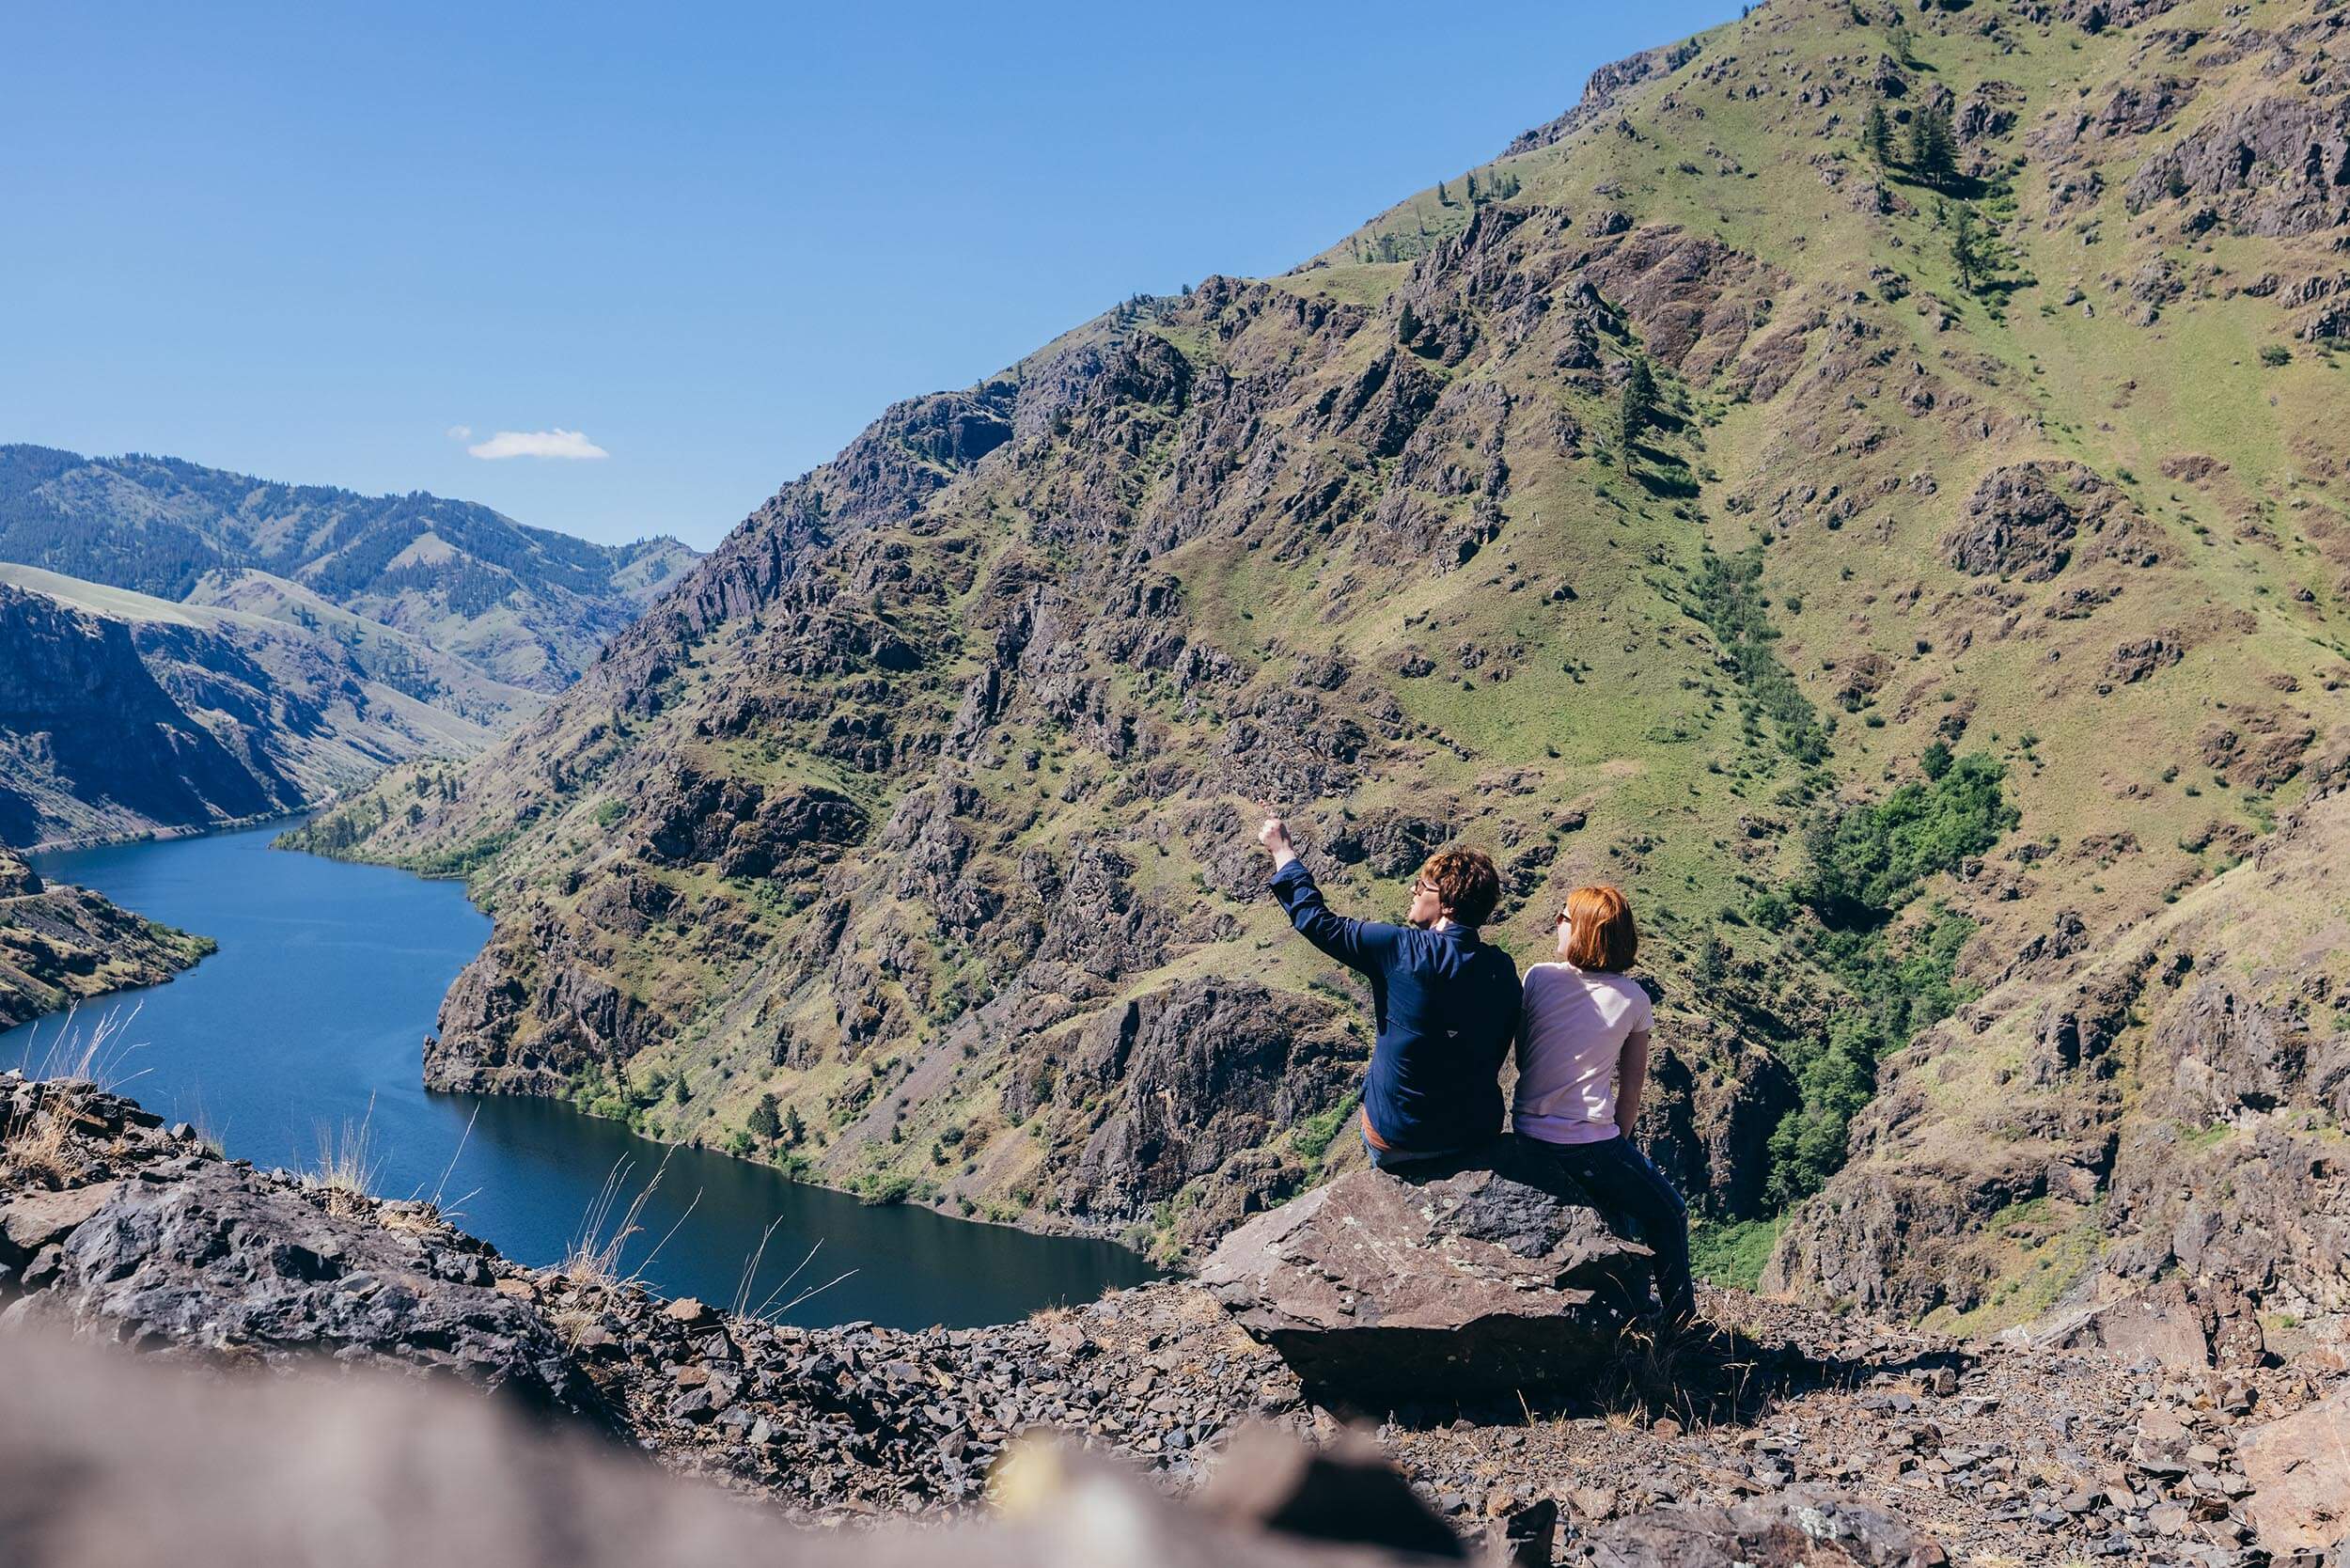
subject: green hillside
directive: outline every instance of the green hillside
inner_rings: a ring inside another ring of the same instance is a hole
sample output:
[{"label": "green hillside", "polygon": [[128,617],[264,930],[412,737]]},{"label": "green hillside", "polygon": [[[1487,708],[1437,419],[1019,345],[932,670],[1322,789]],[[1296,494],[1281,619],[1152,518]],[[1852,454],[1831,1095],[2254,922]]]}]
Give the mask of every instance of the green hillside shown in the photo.
[{"label": "green hillside", "polygon": [[2342,729],[2350,541],[2342,512],[2344,182],[2305,146],[2339,146],[2350,81],[2323,50],[2336,19],[2314,2],[1930,8],[1792,0],[1597,75],[1581,106],[1488,164],[1410,197],[1291,274],[1129,302],[976,387],[898,404],[836,461],[787,485],[553,707],[476,764],[403,770],[310,829],[306,845],[467,876],[497,933],[448,997],[428,1082],[542,1094],[877,1195],[1187,1246],[1356,1157],[1338,1130],[1368,1042],[1358,989],[1292,938],[1261,886],[1254,813],[1288,811],[1338,902],[1388,914],[1426,849],[1455,837],[1494,851],[1509,891],[1493,934],[1530,959],[1564,890],[1599,878],[1633,892],[1666,1025],[1645,1135],[1709,1221],[1762,1222],[1830,1182],[1888,1053],[2027,965],[2089,956],[2236,858],[2301,800]]}]

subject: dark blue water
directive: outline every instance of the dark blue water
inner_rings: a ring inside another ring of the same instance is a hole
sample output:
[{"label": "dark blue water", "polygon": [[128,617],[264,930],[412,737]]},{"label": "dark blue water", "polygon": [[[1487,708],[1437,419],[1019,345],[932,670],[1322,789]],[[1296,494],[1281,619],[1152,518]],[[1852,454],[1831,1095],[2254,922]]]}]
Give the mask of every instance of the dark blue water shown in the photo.
[{"label": "dark blue water", "polygon": [[[668,1161],[623,1258],[657,1291],[730,1304],[765,1230],[776,1225],[748,1301],[755,1307],[815,1250],[769,1312],[799,1324],[868,1320],[905,1327],[997,1323],[1150,1277],[1141,1258],[1111,1244],[1035,1236],[908,1207],[873,1207],[728,1156],[656,1144],[554,1103],[494,1096],[427,1094],[420,1087],[420,1049],[446,986],[483,945],[491,929],[456,884],[270,849],[282,825],[187,839],[34,855],[42,875],[93,888],[131,910],[217,940],[220,951],[171,982],[86,1006],[72,1026],[86,1032],[110,1013],[120,1023],[110,1077],[165,1120],[187,1120],[257,1165],[316,1169],[323,1149],[364,1122],[378,1196],[440,1197],[463,1227],[526,1264],[562,1259],[617,1165],[626,1171],[621,1206]],[[0,1035],[0,1066],[38,1065],[68,1026],[55,1017]],[[785,1302],[848,1271],[854,1272],[786,1312]]]}]

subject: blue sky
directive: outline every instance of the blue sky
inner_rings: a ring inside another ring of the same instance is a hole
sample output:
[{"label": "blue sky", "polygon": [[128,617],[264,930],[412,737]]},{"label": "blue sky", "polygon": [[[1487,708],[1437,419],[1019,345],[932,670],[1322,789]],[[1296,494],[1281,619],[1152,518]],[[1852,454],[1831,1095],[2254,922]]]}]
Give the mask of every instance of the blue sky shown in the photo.
[{"label": "blue sky", "polygon": [[827,458],[893,398],[974,381],[1130,293],[1289,267],[1406,193],[1491,157],[1517,132],[1567,107],[1593,66],[1735,15],[1734,3],[1410,5],[978,6],[22,6],[0,32],[0,436],[95,452],[151,450],[286,480],[466,496],[532,523],[612,541],[664,530],[707,547],[785,479]]}]

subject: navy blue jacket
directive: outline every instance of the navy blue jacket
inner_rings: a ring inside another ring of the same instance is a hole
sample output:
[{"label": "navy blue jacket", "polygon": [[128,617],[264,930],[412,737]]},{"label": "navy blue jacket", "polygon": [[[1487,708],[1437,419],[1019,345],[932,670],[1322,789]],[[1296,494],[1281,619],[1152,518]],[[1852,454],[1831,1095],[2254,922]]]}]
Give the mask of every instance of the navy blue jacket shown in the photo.
[{"label": "navy blue jacket", "polygon": [[1378,1033],[1363,1092],[1371,1127],[1383,1142],[1398,1152],[1448,1152],[1478,1143],[1500,1132],[1504,1114],[1498,1076],[1520,1021],[1521,983],[1512,957],[1458,925],[1440,931],[1352,919],[1330,911],[1302,861],[1293,860],[1276,873],[1270,885],[1299,932],[1327,955],[1370,976]]}]

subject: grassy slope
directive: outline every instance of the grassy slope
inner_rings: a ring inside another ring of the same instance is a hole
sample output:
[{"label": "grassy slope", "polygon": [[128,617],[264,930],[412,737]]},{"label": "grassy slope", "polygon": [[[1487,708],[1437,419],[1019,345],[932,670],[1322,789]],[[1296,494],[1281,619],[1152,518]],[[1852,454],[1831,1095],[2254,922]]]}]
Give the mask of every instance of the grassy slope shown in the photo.
[{"label": "grassy slope", "polygon": [[[1961,713],[1964,746],[2001,757],[2024,819],[2010,844],[2053,844],[2048,858],[1929,888],[1983,921],[1967,966],[1983,975],[2064,908],[2107,933],[2147,913],[2225,853],[2181,848],[2211,818],[2259,828],[2298,785],[2263,798],[2216,776],[2197,755],[2204,727],[2248,704],[2324,731],[2343,666],[2338,573],[2308,525],[2339,513],[2336,491],[2295,461],[2340,401],[2337,363],[2307,351],[2275,369],[2257,352],[2285,330],[2273,300],[2186,297],[2142,327],[2107,288],[2158,256],[2252,272],[2320,263],[2322,242],[2180,242],[2174,217],[2130,218],[2119,194],[2140,155],[2256,88],[2248,67],[2215,71],[2179,127],[2092,149],[2106,194],[2052,217],[2035,133],[2147,68],[2145,28],[2094,36],[1982,10],[1859,25],[1847,5],[1779,4],[1705,36],[1697,60],[1556,146],[1505,161],[1522,188],[1511,205],[1680,225],[1784,269],[1784,285],[1746,290],[1769,336],[1798,333],[1803,368],[1776,395],[1745,401],[1728,371],[1666,381],[1690,423],[1643,464],[1685,463],[1703,482],[1688,501],[1631,482],[1596,435],[1583,458],[1561,455],[1523,415],[1511,424],[1506,530],[1465,570],[1437,576],[1370,559],[1359,533],[1292,552],[1211,529],[1152,564],[1181,580],[1195,637],[1243,663],[1257,692],[1285,685],[1292,655],[1336,651],[1368,672],[1425,652],[1437,673],[1386,682],[1414,728],[1327,816],[1443,798],[1470,839],[1559,845],[1533,911],[1554,891],[1594,875],[1629,883],[1659,934],[1650,955],[1687,1028],[1744,1027],[1687,981],[1704,940],[1729,943],[1731,987],[1803,1026],[1833,991],[1769,933],[1720,917],[1799,873],[1807,794],[1881,792]],[[982,953],[926,935],[876,983],[891,1004],[938,1019],[873,1055],[825,1050],[806,1069],[770,1067],[763,1045],[776,1017],[827,1039],[833,975],[780,962],[806,918],[707,870],[650,870],[694,910],[613,955],[614,980],[681,1027],[671,1040],[604,1077],[590,1098],[656,1134],[726,1143],[768,1091],[825,1134],[806,1151],[832,1182],[917,1181],[1005,1215],[1051,1201],[1030,1184],[1070,1126],[994,1136],[967,1169],[928,1156],[942,1130],[1003,1123],[995,1101],[1017,1063],[994,1051],[949,1060],[944,1021],[1005,980]],[[537,764],[513,750],[410,831],[382,830],[363,852],[446,870],[483,845],[508,846],[471,871],[493,912],[570,912],[620,855],[599,815],[629,802],[629,759],[652,740],[743,778],[827,783],[884,821],[909,780],[857,773],[789,732],[716,744],[688,734],[708,695],[772,655],[750,627],[730,623],[699,650],[660,715],[619,719],[593,695],[572,702],[530,755],[589,755],[605,786],[536,794],[514,782]],[[1277,913],[1207,890],[1208,837],[1118,795],[1121,771],[1060,725],[1015,714],[1003,725],[1002,766],[972,768],[1002,834],[982,852],[993,865],[1093,832],[1170,848],[1140,855],[1140,885],[1187,907],[1193,933],[1164,968],[1126,977],[1136,993],[1187,973],[1260,973],[1302,987],[1328,968],[1281,937]],[[1961,99],[1993,78],[2023,90],[2023,122],[1988,150],[2025,167],[1977,205],[2006,251],[2004,295],[1968,297],[1954,280],[1933,192],[1890,180],[1908,213],[1858,211],[1856,71],[1884,54]],[[2170,559],[2150,569],[2083,565],[2044,585],[1966,579],[1937,549],[1983,471],[2033,457],[2087,462],[2146,510]],[[1827,777],[1813,780],[1747,715],[1714,643],[1679,604],[1704,546],[1732,553],[1760,539],[1781,656],[1835,730]],[[1456,180],[1451,206],[1421,192],[1277,287],[1389,312],[1412,269],[1349,258],[1438,244],[1468,222]],[[959,535],[988,563],[1013,550],[1053,556],[1051,482],[981,472],[901,533],[920,558]],[[1189,705],[1162,681],[1121,671],[1115,685],[1178,754],[1210,767],[1229,698]],[[1480,353],[1449,375],[1505,383],[1528,415],[1557,406],[1604,432],[1609,400],[1566,387],[1541,363]],[[858,884],[852,957],[928,924],[879,871]],[[908,718],[938,722],[980,659],[971,652],[892,687]],[[2117,646],[2183,634],[2188,655],[2147,681],[2096,690]],[[1166,313],[1167,337],[1200,363],[1282,352],[1270,331],[1223,344],[1180,308]],[[1786,491],[1834,484],[1865,503],[1833,528],[1818,505],[1773,506]],[[731,955],[691,949],[694,925],[722,909],[752,933]],[[982,607],[970,588],[893,615],[947,628]],[[1837,701],[1844,672],[1873,652],[1889,677],[1855,713]],[[2085,582],[2120,589],[2086,620],[2044,616],[2060,591]],[[2231,465],[2199,484],[2162,478],[2164,459],[2201,451]],[[2193,0],[2162,25],[2222,27],[2220,0]],[[1359,871],[1333,879],[1355,903],[1393,897]],[[1526,958],[1541,940],[1523,915],[1500,933]],[[1937,392],[1935,413],[1912,417],[1900,400],[1919,384]],[[902,1076],[912,1089],[897,1142],[885,1106]],[[1132,477],[1146,495],[1166,480],[1149,453]],[[1326,372],[1338,380],[1373,351],[1362,340]],[[1352,576],[1358,586],[1334,622],[1327,595]],[[1566,807],[1590,812],[1583,832],[1558,830]],[[1465,643],[1487,653],[1475,671],[1449,657]],[[647,1091],[684,1075],[689,1101]],[[518,797],[540,809],[512,839]],[[2060,303],[2076,282],[2097,313]]]}]

